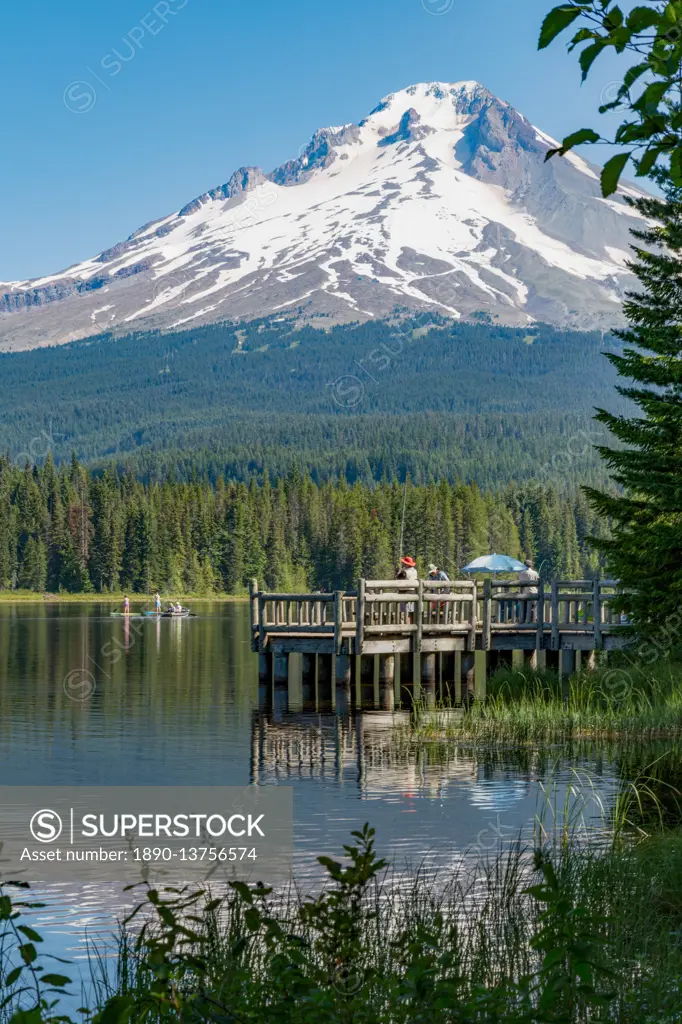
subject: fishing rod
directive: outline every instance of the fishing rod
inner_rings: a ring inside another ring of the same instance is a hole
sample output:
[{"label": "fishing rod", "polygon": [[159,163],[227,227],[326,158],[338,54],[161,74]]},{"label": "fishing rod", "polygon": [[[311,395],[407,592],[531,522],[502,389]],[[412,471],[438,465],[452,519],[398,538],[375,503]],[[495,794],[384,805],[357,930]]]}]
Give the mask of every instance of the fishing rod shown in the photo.
[{"label": "fishing rod", "polygon": [[399,549],[399,559],[402,559],[404,550],[404,532],[406,509],[408,478],[406,474],[404,490],[403,507],[402,514]]}]

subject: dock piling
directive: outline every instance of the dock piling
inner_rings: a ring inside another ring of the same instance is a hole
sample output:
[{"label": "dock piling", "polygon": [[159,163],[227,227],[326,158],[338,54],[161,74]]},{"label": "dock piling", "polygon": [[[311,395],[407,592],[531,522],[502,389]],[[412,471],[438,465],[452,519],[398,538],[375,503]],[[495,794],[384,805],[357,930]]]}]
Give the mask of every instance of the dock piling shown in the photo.
[{"label": "dock piling", "polygon": [[289,653],[277,652],[274,657],[274,682],[276,687],[283,686],[288,686],[289,676]]},{"label": "dock piling", "polygon": [[318,668],[318,706],[327,708],[331,707],[333,702],[332,685],[332,654],[320,654],[317,656]]},{"label": "dock piling", "polygon": [[392,654],[388,655],[381,655],[379,658],[379,703],[382,710],[393,710],[395,706],[395,655]]},{"label": "dock piling", "polygon": [[259,683],[269,685],[272,681],[272,672],[273,668],[272,663],[272,655],[266,652],[259,653],[258,672]]},{"label": "dock piling", "polygon": [[436,685],[437,663],[437,657],[435,653],[422,653],[421,658],[421,685],[423,698],[429,707],[435,706],[436,700]]}]

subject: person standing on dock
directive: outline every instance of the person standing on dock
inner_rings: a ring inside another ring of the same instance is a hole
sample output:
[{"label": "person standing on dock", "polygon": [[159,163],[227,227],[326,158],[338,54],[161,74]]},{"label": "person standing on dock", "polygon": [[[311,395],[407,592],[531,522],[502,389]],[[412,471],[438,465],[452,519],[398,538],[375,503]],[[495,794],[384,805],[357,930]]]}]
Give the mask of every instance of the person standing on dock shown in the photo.
[{"label": "person standing on dock", "polygon": [[418,580],[418,573],[415,559],[410,556],[406,556],[400,558],[401,567],[399,574],[399,578],[410,580]]},{"label": "person standing on dock", "polygon": [[[397,574],[397,578],[416,582],[419,578],[415,559],[410,556],[405,556],[400,558],[400,567]],[[408,620],[411,621],[414,614],[415,606],[413,602],[400,606],[401,612],[407,612]]]},{"label": "person standing on dock", "polygon": [[130,613],[130,602],[129,598],[126,594],[124,597],[124,614],[129,615]]},{"label": "person standing on dock", "polygon": [[[449,582],[449,577],[446,572],[438,568],[433,562],[428,565],[427,582]],[[431,611],[437,615],[445,610],[445,602],[434,601],[430,603]],[[438,593],[446,593],[450,592],[450,588],[442,588]]]},{"label": "person standing on dock", "polygon": [[[526,568],[517,574],[517,578],[521,590],[524,595],[538,595],[538,589],[536,585],[539,581],[540,577],[538,573],[535,569],[531,559],[526,559],[524,563]],[[519,603],[519,621],[522,623],[535,621],[535,608],[533,603],[525,600]],[[530,618],[529,615],[529,604],[530,606]]]},{"label": "person standing on dock", "polygon": [[155,595],[155,610],[157,615],[161,615],[161,598],[158,592]]}]

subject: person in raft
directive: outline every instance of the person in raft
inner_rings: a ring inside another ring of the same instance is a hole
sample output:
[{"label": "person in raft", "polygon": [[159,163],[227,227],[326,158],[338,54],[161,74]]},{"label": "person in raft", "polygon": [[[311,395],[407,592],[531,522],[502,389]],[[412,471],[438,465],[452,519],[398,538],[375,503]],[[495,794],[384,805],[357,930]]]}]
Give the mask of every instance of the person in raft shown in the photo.
[{"label": "person in raft", "polygon": [[161,614],[161,601],[160,594],[157,592],[155,595],[155,609],[157,615]]},{"label": "person in raft", "polygon": [[124,614],[130,614],[130,602],[129,598],[126,594],[124,597]]},{"label": "person in raft", "polygon": [[[400,558],[400,567],[396,578],[412,581],[418,581],[418,573],[415,559],[410,556],[405,556]],[[410,622],[413,618],[415,607],[414,603],[412,602],[400,606],[401,613],[406,611]]]}]

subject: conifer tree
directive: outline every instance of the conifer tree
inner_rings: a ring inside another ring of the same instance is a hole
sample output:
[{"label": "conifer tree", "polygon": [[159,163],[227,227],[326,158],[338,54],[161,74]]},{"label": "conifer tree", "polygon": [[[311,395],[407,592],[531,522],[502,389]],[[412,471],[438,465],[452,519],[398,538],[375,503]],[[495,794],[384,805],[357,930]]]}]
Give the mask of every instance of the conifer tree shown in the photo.
[{"label": "conifer tree", "polygon": [[594,541],[606,556],[609,567],[628,592],[623,595],[621,609],[631,614],[634,627],[643,635],[657,631],[666,618],[677,612],[682,601],[682,191],[667,183],[663,174],[658,177],[665,190],[661,197],[639,198],[631,202],[640,214],[657,222],[636,232],[636,260],[630,265],[641,285],[641,291],[630,293],[623,309],[630,325],[616,334],[626,344],[621,352],[607,354],[621,377],[631,382],[618,387],[619,392],[634,403],[636,414],[618,416],[600,408],[596,419],[608,427],[621,446],[598,448],[624,492],[616,494],[586,489],[593,507],[613,524],[611,537]]},{"label": "conifer tree", "polygon": [[18,584],[20,588],[38,592],[44,591],[47,583],[47,555],[44,543],[40,538],[29,537],[25,546],[19,574]]}]

